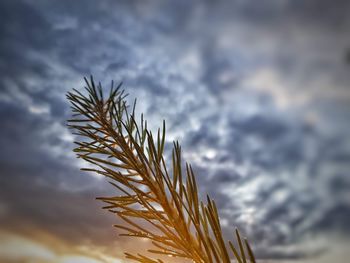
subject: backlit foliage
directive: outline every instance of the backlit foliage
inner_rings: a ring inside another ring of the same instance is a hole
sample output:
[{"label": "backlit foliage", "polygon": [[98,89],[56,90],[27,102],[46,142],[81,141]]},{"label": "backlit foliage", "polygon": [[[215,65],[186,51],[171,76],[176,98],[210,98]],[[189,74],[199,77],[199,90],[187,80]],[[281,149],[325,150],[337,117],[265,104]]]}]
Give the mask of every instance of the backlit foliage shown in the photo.
[{"label": "backlit foliage", "polygon": [[94,168],[84,168],[83,170],[93,172],[109,178],[111,184],[117,188],[118,196],[98,198],[107,204],[104,208],[116,214],[124,223],[115,226],[123,232],[119,235],[140,238],[145,238],[151,241],[153,247],[146,253],[133,254],[125,253],[126,258],[145,263],[164,262],[164,256],[183,258],[183,262],[210,263],[214,262],[223,263],[229,263],[231,255],[240,263],[255,262],[253,253],[246,239],[242,239],[238,231],[234,232],[237,247],[230,241],[224,241],[217,209],[214,201],[208,196],[206,202],[199,201],[196,179],[191,165],[187,163],[183,164],[181,157],[181,148],[178,142],[173,143],[171,159],[166,161],[164,157],[165,135],[165,122],[155,135],[148,129],[142,113],[138,118],[135,113],[136,100],[132,106],[128,106],[125,99],[126,95],[120,84],[116,88],[112,83],[109,95],[103,93],[101,84],[96,85],[92,77],[89,81],[85,79],[86,83],[85,94],[75,89],[66,95],[72,105],[73,119],[69,120],[69,125],[79,137],[75,151],[78,157],[92,164]]}]

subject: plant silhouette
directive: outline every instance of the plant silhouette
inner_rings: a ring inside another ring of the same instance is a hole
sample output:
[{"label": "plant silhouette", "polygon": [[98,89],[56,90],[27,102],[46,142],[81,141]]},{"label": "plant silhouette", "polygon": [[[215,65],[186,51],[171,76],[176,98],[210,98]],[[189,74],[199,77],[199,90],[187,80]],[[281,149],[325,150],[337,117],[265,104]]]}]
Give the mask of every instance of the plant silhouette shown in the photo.
[{"label": "plant silhouette", "polygon": [[85,78],[86,85],[84,94],[75,89],[67,94],[73,113],[73,118],[67,121],[69,126],[79,136],[75,150],[77,156],[92,164],[91,168],[83,168],[82,170],[96,173],[107,177],[119,193],[115,196],[98,198],[107,204],[104,208],[116,214],[124,223],[114,226],[122,231],[121,236],[145,238],[151,241],[153,247],[146,253],[141,252],[137,254],[125,253],[126,258],[145,263],[165,262],[164,256],[183,258],[184,262],[209,263],[230,263],[230,253],[240,263],[255,262],[253,253],[246,239],[242,239],[237,229],[235,231],[235,243],[224,241],[217,209],[214,201],[208,195],[206,203],[199,200],[195,175],[191,165],[187,163],[183,164],[181,157],[181,148],[178,142],[173,142],[171,160],[166,161],[164,155],[166,129],[164,120],[162,126],[155,135],[148,129],[142,114],[137,118],[135,112],[136,100],[130,107],[125,100],[127,95],[121,88],[121,84],[115,87],[113,83],[107,97],[104,93],[100,83],[97,86],[91,76],[90,80]]}]

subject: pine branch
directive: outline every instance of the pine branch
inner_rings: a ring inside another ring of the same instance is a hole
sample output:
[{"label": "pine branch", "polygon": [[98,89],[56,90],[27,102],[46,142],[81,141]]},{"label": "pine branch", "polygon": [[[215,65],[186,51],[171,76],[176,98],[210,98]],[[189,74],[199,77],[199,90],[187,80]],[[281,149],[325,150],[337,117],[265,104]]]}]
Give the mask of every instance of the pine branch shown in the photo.
[{"label": "pine branch", "polygon": [[[114,226],[123,232],[119,235],[149,239],[153,245],[149,252],[161,258],[163,256],[176,257],[198,263],[230,262],[229,247],[235,259],[240,263],[244,263],[248,261],[255,262],[253,253],[247,241],[242,241],[238,231],[236,229],[236,239],[239,246],[239,252],[230,240],[227,244],[223,236],[215,202],[208,197],[206,204],[199,200],[197,186],[192,166],[186,163],[184,168],[181,156],[181,148],[177,140],[173,144],[171,165],[169,169],[164,158],[165,136],[166,127],[164,120],[162,128],[158,130],[155,137],[147,127],[147,123],[141,114],[139,122],[136,118],[135,112],[136,100],[130,108],[125,99],[126,95],[120,84],[116,87],[112,84],[108,97],[105,97],[100,82],[97,86],[92,77],[88,81],[85,77],[86,86],[86,96],[77,90],[68,93],[67,97],[71,104],[74,118],[68,121],[69,125],[80,138],[75,149],[77,156],[94,165],[96,168],[85,168],[81,170],[93,172],[107,177],[112,185],[122,194],[118,196],[97,198],[107,203],[104,208],[116,214],[125,224]],[[141,254],[133,255],[126,252],[126,258],[141,262],[164,262],[160,259],[153,259]]]}]

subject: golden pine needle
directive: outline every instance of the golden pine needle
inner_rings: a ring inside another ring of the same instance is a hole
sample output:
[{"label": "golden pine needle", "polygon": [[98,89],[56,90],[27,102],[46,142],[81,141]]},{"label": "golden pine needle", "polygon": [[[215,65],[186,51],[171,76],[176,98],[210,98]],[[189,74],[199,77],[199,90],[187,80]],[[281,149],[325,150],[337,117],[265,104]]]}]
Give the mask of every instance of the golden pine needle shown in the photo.
[{"label": "golden pine needle", "polygon": [[[122,236],[136,237],[149,239],[153,243],[153,248],[147,251],[155,255],[161,258],[153,259],[141,254],[133,255],[125,252],[126,258],[145,263],[160,263],[162,256],[177,257],[197,263],[230,263],[229,246],[235,259],[240,263],[244,263],[248,261],[239,232],[236,230],[236,237],[239,247],[240,254],[230,240],[227,244],[224,240],[216,207],[215,202],[208,197],[206,205],[199,200],[197,186],[193,170],[190,164],[186,163],[185,170],[182,165],[181,148],[178,142],[174,142],[172,152],[171,169],[168,168],[163,154],[165,145],[165,121],[154,137],[142,115],[139,123],[136,119],[135,110],[136,100],[130,112],[125,99],[127,95],[121,88],[121,84],[115,88],[112,81],[109,97],[105,98],[100,82],[97,86],[91,76],[89,82],[85,77],[87,96],[76,90],[68,93],[67,97],[71,104],[74,118],[68,121],[69,125],[81,139],[74,150],[78,157],[94,165],[97,168],[83,168],[83,170],[97,173],[111,179],[110,183],[119,190],[120,196],[98,198],[107,204],[104,208],[116,214],[125,224],[114,226],[123,231]],[[254,256],[248,242],[244,240],[245,245],[250,262],[255,262]]]}]

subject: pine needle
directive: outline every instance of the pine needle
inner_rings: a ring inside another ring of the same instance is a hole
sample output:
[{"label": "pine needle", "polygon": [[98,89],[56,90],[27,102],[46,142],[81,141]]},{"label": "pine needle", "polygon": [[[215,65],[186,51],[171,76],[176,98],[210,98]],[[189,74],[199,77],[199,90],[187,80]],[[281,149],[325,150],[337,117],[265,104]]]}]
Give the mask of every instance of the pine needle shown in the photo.
[{"label": "pine needle", "polygon": [[135,114],[136,100],[130,108],[125,99],[126,95],[120,84],[116,88],[112,82],[110,93],[106,98],[101,85],[96,85],[91,76],[90,80],[85,79],[86,85],[85,89],[86,95],[74,89],[68,93],[67,97],[71,104],[74,119],[68,120],[68,126],[73,129],[75,134],[81,135],[74,151],[78,156],[96,167],[82,170],[96,173],[107,177],[112,185],[120,191],[120,196],[104,197],[97,198],[107,204],[104,208],[116,214],[125,223],[114,226],[123,232],[119,234],[124,236],[149,239],[154,246],[147,251],[154,256],[154,259],[140,253],[136,255],[125,253],[126,258],[145,263],[160,263],[162,256],[176,257],[189,262],[202,263],[230,263],[230,253],[240,263],[248,262],[243,244],[247,250],[250,262],[255,262],[254,255],[247,241],[242,242],[239,232],[235,231],[239,249],[235,247],[231,241],[224,241],[216,206],[214,201],[208,197],[206,204],[199,200],[198,191],[194,173],[191,165],[187,164],[183,167],[181,156],[181,148],[178,142],[174,142],[170,164],[165,161],[163,153],[165,148],[166,128],[165,121],[154,137],[141,113],[139,122]]}]

